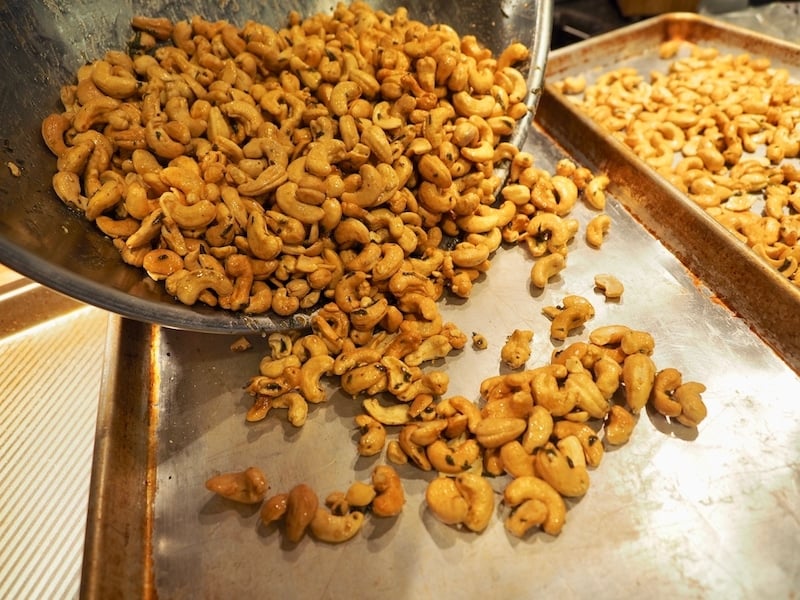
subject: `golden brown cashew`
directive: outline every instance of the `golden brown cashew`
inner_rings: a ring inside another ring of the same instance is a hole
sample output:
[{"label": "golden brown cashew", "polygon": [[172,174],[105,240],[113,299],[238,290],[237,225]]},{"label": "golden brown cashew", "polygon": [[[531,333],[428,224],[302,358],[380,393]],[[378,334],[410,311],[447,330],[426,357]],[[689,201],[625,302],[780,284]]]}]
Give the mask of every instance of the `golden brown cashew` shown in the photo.
[{"label": "golden brown cashew", "polygon": [[552,433],[560,440],[573,435],[580,443],[586,462],[590,466],[595,467],[599,465],[604,455],[604,448],[596,432],[588,425],[584,423],[576,423],[564,420],[556,422]]},{"label": "golden brown cashew", "polygon": [[707,408],[702,400],[701,395],[706,389],[705,385],[697,382],[686,382],[678,387],[673,394],[673,399],[680,404],[682,410],[680,415],[676,417],[679,422],[688,427],[696,427],[707,416]]},{"label": "golden brown cashew", "polygon": [[466,472],[458,475],[455,480],[456,487],[467,502],[468,506],[467,516],[462,522],[470,530],[478,533],[482,532],[488,525],[494,511],[494,492],[488,480],[480,475],[472,472]]},{"label": "golden brown cashew", "polygon": [[301,483],[295,486],[289,491],[286,502],[285,523],[285,530],[286,538],[292,543],[298,543],[303,537],[308,526],[314,518],[316,514],[319,502],[316,493],[306,484]]},{"label": "golden brown cashew", "polygon": [[667,368],[658,372],[655,377],[650,399],[653,407],[661,414],[667,417],[676,417],[681,414],[682,409],[680,404],[672,398],[673,393],[682,383],[682,375],[677,369],[671,368]]},{"label": "golden brown cashew", "polygon": [[358,481],[356,481],[350,485],[345,495],[345,500],[349,506],[354,507],[362,508],[370,505],[376,496],[376,491],[373,485]]},{"label": "golden brown cashew", "polygon": [[609,444],[616,445],[623,445],[628,441],[632,433],[636,423],[636,417],[629,412],[624,407],[614,404],[611,408],[605,424],[605,439]]},{"label": "golden brown cashew", "polygon": [[559,274],[566,266],[566,257],[560,253],[551,253],[536,260],[531,270],[530,277],[531,282],[536,288],[544,289],[549,281],[551,279]]},{"label": "golden brown cashew", "polygon": [[543,524],[547,518],[548,513],[547,506],[541,501],[537,499],[530,499],[522,502],[519,506],[512,510],[511,514],[505,519],[505,527],[511,534],[517,537],[522,538],[533,528]]},{"label": "golden brown cashew", "polygon": [[551,338],[564,341],[572,331],[582,326],[589,320],[594,317],[594,309],[590,302],[581,296],[569,295],[562,300],[562,307],[555,307],[555,310],[549,310],[544,311],[546,315],[554,314],[552,318],[550,330]]},{"label": "golden brown cashew", "polygon": [[[284,408],[288,409],[287,419],[295,427],[302,427],[306,422],[308,411],[308,405],[306,399],[300,394],[296,392],[287,392],[267,400],[268,410],[272,408]],[[253,420],[251,417],[247,420]]]},{"label": "golden brown cashew", "polygon": [[504,470],[512,477],[517,477],[535,474],[535,459],[533,455],[527,452],[521,443],[517,440],[513,440],[504,444],[500,448],[500,458]]},{"label": "golden brown cashew", "polygon": [[474,433],[479,443],[485,448],[496,448],[519,437],[525,430],[527,426],[527,422],[521,418],[509,417],[488,417],[480,420],[475,426]]},{"label": "golden brown cashew", "polygon": [[308,402],[317,403],[324,401],[326,396],[325,392],[320,385],[320,380],[322,376],[330,373],[334,363],[334,359],[328,355],[320,355],[309,358],[301,367],[300,372],[300,390],[303,396]]},{"label": "golden brown cashew", "polygon": [[636,415],[646,404],[654,384],[656,372],[655,365],[650,357],[645,354],[638,353],[627,356],[623,363],[622,376],[627,406]]},{"label": "golden brown cashew", "polygon": [[220,296],[229,295],[233,290],[233,283],[223,274],[213,269],[207,268],[202,268],[190,271],[181,270],[174,273],[166,278],[167,290],[183,303],[189,305],[194,304],[202,293],[207,290],[212,290]]},{"label": "golden brown cashew", "polygon": [[603,355],[596,359],[592,367],[595,377],[595,382],[598,388],[606,400],[609,400],[617,390],[621,382],[622,372],[622,367],[618,362],[607,356]]},{"label": "golden brown cashew", "polygon": [[372,472],[372,484],[377,493],[375,498],[372,503],[372,508],[373,514],[379,517],[390,517],[398,515],[402,510],[405,500],[405,496],[400,478],[395,470],[391,467],[387,465],[377,465]]},{"label": "golden brown cashew", "polygon": [[467,439],[454,448],[441,439],[437,439],[426,447],[426,454],[433,468],[440,473],[455,475],[471,468],[474,462],[480,458],[481,449],[476,440],[472,439]]},{"label": "golden brown cashew", "polygon": [[585,369],[580,362],[574,359],[567,359],[567,368],[569,373],[564,384],[564,390],[576,407],[587,412],[592,418],[604,418],[610,407],[609,403],[595,382],[590,372]]},{"label": "golden brown cashew", "polygon": [[458,525],[464,522],[467,517],[469,506],[466,499],[462,495],[452,477],[440,476],[430,481],[426,489],[425,497],[428,507],[437,519],[448,525]]},{"label": "golden brown cashew", "polygon": [[417,423],[411,422],[405,425],[398,436],[398,440],[400,447],[405,455],[412,460],[417,467],[424,471],[429,471],[433,468],[425,451],[425,447],[415,442],[412,438],[415,432],[421,426]]},{"label": "golden brown cashew", "polygon": [[264,525],[268,525],[273,522],[280,520],[285,516],[287,510],[288,494],[286,493],[281,493],[267,499],[262,506],[260,512],[260,519]]},{"label": "golden brown cashew", "polygon": [[513,369],[521,368],[527,361],[531,353],[530,345],[533,338],[533,331],[529,330],[525,330],[515,329],[507,339],[501,350],[501,360],[508,366]]},{"label": "golden brown cashew", "polygon": [[535,476],[522,476],[511,481],[504,490],[504,502],[511,507],[517,507],[529,500],[537,500],[543,503],[547,509],[547,515],[542,524],[542,529],[550,535],[558,535],[563,528],[566,518],[566,506],[562,497],[552,486],[545,481]]},{"label": "golden brown cashew", "polygon": [[596,287],[601,290],[606,299],[613,300],[620,299],[624,291],[624,286],[617,278],[609,274],[599,274],[594,277],[594,282]]},{"label": "golden brown cashew", "polygon": [[355,417],[355,422],[361,431],[361,435],[358,442],[358,451],[360,456],[372,456],[381,452],[386,442],[386,431],[382,424],[374,418],[367,414],[360,414]]},{"label": "golden brown cashew", "polygon": [[344,515],[335,515],[326,509],[319,507],[316,511],[308,526],[311,533],[318,540],[330,543],[340,543],[351,539],[357,534],[364,522],[364,513],[359,511],[350,512]]},{"label": "golden brown cashew", "polygon": [[533,453],[535,449],[544,445],[549,439],[553,431],[554,425],[553,418],[549,410],[542,406],[537,404],[532,408],[527,422],[527,426],[521,441],[523,449],[529,454]]},{"label": "golden brown cashew", "polygon": [[604,241],[605,237],[609,230],[611,225],[611,221],[610,216],[603,214],[594,217],[588,224],[586,230],[586,240],[589,245],[595,248],[600,248]]},{"label": "golden brown cashew", "polygon": [[410,418],[408,414],[408,405],[396,403],[388,405],[384,405],[375,397],[365,399],[362,403],[362,406],[367,413],[378,422],[384,425],[403,425],[409,422]]},{"label": "golden brown cashew", "polygon": [[221,474],[208,479],[205,484],[208,490],[228,499],[245,504],[253,504],[261,502],[265,497],[268,487],[266,478],[261,470],[256,467],[249,467],[245,471]]},{"label": "golden brown cashew", "polygon": [[536,471],[539,476],[561,494],[566,497],[578,497],[584,495],[589,487],[589,477],[585,466],[579,466],[566,456],[553,443],[548,443],[536,452]]}]

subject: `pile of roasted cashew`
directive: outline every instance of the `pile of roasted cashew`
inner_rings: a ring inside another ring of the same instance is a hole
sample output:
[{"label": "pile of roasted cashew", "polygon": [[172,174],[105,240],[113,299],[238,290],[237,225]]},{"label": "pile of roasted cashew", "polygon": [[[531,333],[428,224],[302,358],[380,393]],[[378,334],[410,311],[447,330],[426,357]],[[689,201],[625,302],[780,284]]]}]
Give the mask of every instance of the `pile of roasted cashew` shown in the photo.
[{"label": "pile of roasted cashew", "polygon": [[[444,523],[483,532],[494,512],[494,492],[487,476],[510,475],[503,502],[513,508],[505,526],[519,537],[538,525],[554,536],[564,525],[567,499],[588,490],[588,469],[598,465],[605,443],[624,444],[645,404],[690,427],[705,416],[701,384],[682,384],[678,370],[657,371],[650,357],[654,344],[649,335],[621,326],[601,330],[553,355],[551,364],[528,369],[533,331],[514,330],[500,353],[512,373],[487,379],[481,387],[482,406],[462,396],[448,396],[448,373],[425,367],[465,347],[469,338],[453,323],[442,320],[437,301],[447,292],[466,299],[501,244],[521,243],[534,258],[530,283],[542,289],[566,267],[568,247],[580,229],[570,213],[579,200],[598,213],[585,229],[586,244],[599,249],[612,224],[603,212],[608,179],[563,159],[552,174],[535,166],[533,156],[504,141],[528,110],[526,81],[515,65],[529,57],[526,46],[514,42],[496,58],[473,37],[411,20],[403,8],[390,15],[357,3],[303,19],[293,12],[281,30],[249,21],[240,29],[226,22],[135,17],[136,42],[129,53],[112,52],[78,70],[77,83],[62,88],[64,112],[46,117],[41,130],[58,161],[52,187],[61,200],[82,212],[112,239],[125,261],[141,268],[183,304],[201,303],[250,314],[272,311],[283,316],[314,307],[310,331],[272,333],[267,340],[269,350],[245,388],[254,399],[246,420],[261,421],[274,409],[284,409],[291,425],[303,426],[311,404],[324,403],[333,384],[360,401],[358,453],[437,472],[426,492],[427,507]],[[236,502],[261,503],[261,522],[281,523],[288,542],[298,543],[308,530],[318,540],[334,543],[353,538],[368,515],[396,517],[406,501],[396,469],[378,464],[370,480],[324,497],[324,506],[304,482],[267,499],[268,480],[257,467],[211,477],[206,488]],[[559,306],[545,308],[554,340],[566,340],[595,316],[589,300],[567,295]],[[599,274],[595,283],[608,299],[619,298],[624,288],[611,274]],[[495,167],[507,163],[509,176],[503,188]],[[475,332],[472,346],[485,350],[486,340]]]},{"label": "pile of roasted cashew", "polygon": [[[571,77],[555,83],[560,90],[574,99],[577,106],[687,195],[795,285],[800,285],[800,243],[800,171],[796,160],[800,154],[800,85],[791,81],[788,69],[774,67],[767,58],[754,58],[746,54],[724,56],[716,49],[675,40],[663,43],[658,51],[662,59],[672,59],[665,72],[652,71],[648,78],[629,66],[602,73],[590,86],[584,77]],[[687,54],[676,59],[677,53],[685,46]]]},{"label": "pile of roasted cashew", "polygon": [[[410,19],[403,8],[390,15],[356,3],[303,19],[291,12],[286,26],[278,30],[250,20],[240,29],[225,21],[209,22],[199,17],[175,23],[159,18],[135,17],[132,24],[138,35],[129,53],[114,51],[78,70],[76,84],[62,87],[63,112],[47,116],[42,125],[43,139],[58,158],[53,187],[59,199],[78,209],[112,239],[126,263],[141,267],[183,304],[203,303],[249,314],[271,312],[286,316],[333,298],[341,282],[354,272],[389,296],[388,281],[397,273],[413,270],[427,279],[434,268],[442,274],[434,284],[465,296],[501,239],[500,232],[516,214],[514,202],[493,206],[501,182],[494,167],[514,156],[518,149],[504,140],[527,113],[527,82],[515,65],[530,57],[526,46],[513,42],[496,58],[472,36],[461,37],[446,25],[429,26]],[[454,247],[441,249],[445,236],[455,239]],[[358,289],[354,278],[341,287]]]}]

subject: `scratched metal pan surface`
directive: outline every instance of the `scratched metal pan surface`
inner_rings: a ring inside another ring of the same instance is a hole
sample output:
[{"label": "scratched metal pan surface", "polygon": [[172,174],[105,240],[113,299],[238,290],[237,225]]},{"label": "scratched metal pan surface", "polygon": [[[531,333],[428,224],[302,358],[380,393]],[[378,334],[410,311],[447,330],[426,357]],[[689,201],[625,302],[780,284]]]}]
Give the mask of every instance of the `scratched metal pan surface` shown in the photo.
[{"label": "scratched metal pan surface", "polygon": [[625,145],[611,136],[582,113],[569,98],[558,91],[553,83],[567,76],[584,75],[589,83],[603,72],[621,67],[633,67],[645,75],[654,69],[664,72],[669,61],[657,58],[658,45],[663,41],[678,38],[717,48],[724,52],[770,58],[773,65],[787,68],[795,82],[800,80],[800,46],[700,15],[685,13],[674,13],[656,17],[550,53],[545,88],[536,116],[540,124],[569,151],[593,163],[611,175],[611,189],[626,208],[678,256],[796,370],[800,369],[800,290],[788,281],[637,156]]},{"label": "scratched metal pan surface", "polygon": [[[227,333],[277,330],[308,325],[308,315],[299,313],[288,319],[271,313],[253,317],[201,306],[185,306],[173,299],[141,271],[125,264],[107,238],[80,215],[61,204],[50,187],[56,161],[40,138],[41,120],[51,112],[63,110],[59,103],[59,87],[74,81],[78,67],[103,56],[108,49],[124,49],[131,35],[130,20],[133,15],[165,16],[178,21],[199,14],[210,20],[225,19],[241,26],[250,18],[280,27],[292,9],[305,16],[331,11],[337,2],[322,0],[182,0],[76,0],[10,0],[0,5],[0,165],[0,260],[27,277],[67,295],[124,316],[165,326],[198,331]],[[531,60],[527,70],[530,89],[529,106],[534,109],[539,97],[552,26],[552,1],[506,0],[488,3],[477,0],[431,2],[424,0],[375,0],[369,3],[377,9],[392,10],[405,5],[411,17],[429,23],[447,23],[462,35],[474,34],[496,53],[514,41],[522,41],[531,47]],[[5,165],[11,161],[21,169],[21,176],[13,177]],[[515,136],[525,133],[530,116]]]},{"label": "scratched metal pan surface", "polygon": [[[442,315],[468,333],[483,332],[490,346],[481,352],[468,347],[435,365],[450,374],[449,392],[478,401],[480,381],[500,372],[499,349],[515,327],[534,330],[530,368],[546,363],[554,347],[542,307],[559,303],[566,294],[581,294],[593,303],[597,316],[568,341],[584,340],[594,326],[624,324],[651,332],[657,342],[653,358],[658,368],[675,367],[689,380],[704,382],[708,416],[696,430],[672,425],[654,413],[642,412],[630,443],[609,452],[591,475],[591,488],[581,500],[569,502],[566,525],[558,538],[538,532],[520,540],[507,535],[502,521],[509,511],[499,502],[507,477],[494,478],[496,513],[481,536],[439,523],[424,506],[424,489],[433,474],[398,466],[407,496],[403,513],[391,520],[368,517],[362,530],[349,542],[332,546],[306,537],[297,546],[284,542],[280,530],[259,524],[258,508],[236,506],[205,491],[204,481],[213,475],[254,465],[265,471],[273,495],[305,481],[322,497],[368,475],[386,457],[358,458],[353,420],[360,402],[330,388],[329,401],[311,407],[307,424],[296,430],[277,409],[257,424],[244,421],[251,400],[241,388],[256,371],[267,342],[258,336],[249,336],[254,348],[241,354],[228,349],[234,338],[161,328],[123,319],[113,320],[102,392],[82,587],[84,598],[424,598],[637,597],[643,594],[685,598],[734,597],[791,598],[800,587],[800,470],[800,381],[783,360],[752,331],[749,321],[732,313],[709,289],[612,197],[606,210],[614,222],[602,250],[589,248],[580,235],[570,244],[567,269],[542,292],[532,292],[527,281],[532,261],[522,247],[501,248],[469,301],[442,300]],[[534,128],[526,145],[542,168],[552,168],[564,154],[551,138]],[[616,275],[626,287],[620,302],[606,302],[594,288],[593,275],[604,272]],[[573,213],[583,228],[594,213],[580,204]]]}]

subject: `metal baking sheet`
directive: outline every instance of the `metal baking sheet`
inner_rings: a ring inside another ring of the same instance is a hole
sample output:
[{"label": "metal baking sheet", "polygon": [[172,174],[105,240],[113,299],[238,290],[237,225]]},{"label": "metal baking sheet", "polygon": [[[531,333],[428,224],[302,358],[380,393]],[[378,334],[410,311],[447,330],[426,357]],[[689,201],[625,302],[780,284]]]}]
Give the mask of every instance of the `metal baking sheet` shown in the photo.
[{"label": "metal baking sheet", "polygon": [[735,312],[739,315],[796,370],[800,369],[800,289],[784,278],[745,245],[737,242],[729,232],[651,168],[622,143],[612,138],[555,88],[553,83],[568,76],[584,75],[589,83],[606,70],[632,66],[645,75],[652,70],[664,70],[670,61],[658,59],[657,50],[661,42],[677,38],[717,48],[724,52],[770,58],[773,65],[787,68],[796,82],[800,77],[800,46],[700,15],[673,12],[551,52],[548,61],[545,90],[536,115],[537,121],[573,155],[612,175],[610,188],[626,209],[667,246]]},{"label": "metal baking sheet", "polygon": [[[258,509],[236,506],[205,491],[204,481],[213,474],[257,465],[265,471],[273,494],[305,481],[321,496],[365,479],[384,457],[358,458],[353,420],[360,403],[332,389],[328,402],[311,407],[307,425],[296,430],[275,410],[261,423],[244,422],[251,400],[242,389],[265,350],[266,340],[251,336],[252,350],[235,354],[228,347],[235,338],[166,329],[118,318],[113,321],[100,410],[82,589],[84,598],[133,597],[158,598],[338,598],[633,597],[643,593],[685,598],[748,597],[791,598],[800,587],[800,470],[800,416],[797,410],[800,383],[791,368],[753,332],[749,322],[732,311],[612,197],[606,210],[613,220],[612,231],[601,251],[588,247],[579,234],[570,246],[567,269],[542,293],[533,293],[527,281],[532,262],[523,247],[500,248],[490,270],[467,301],[443,300],[442,313],[466,332],[479,331],[487,336],[490,348],[481,352],[468,347],[436,365],[450,373],[450,393],[477,400],[480,381],[501,371],[498,351],[514,328],[532,328],[535,333],[529,368],[547,362],[554,347],[541,307],[559,303],[566,293],[582,294],[593,302],[597,315],[572,341],[585,338],[594,326],[620,323],[652,332],[656,341],[654,359],[658,368],[677,367],[687,379],[705,382],[708,417],[696,430],[671,425],[654,413],[643,412],[630,443],[610,452],[592,473],[588,495],[569,504],[566,527],[558,538],[537,532],[522,540],[507,535],[502,522],[508,510],[499,502],[506,477],[492,479],[497,498],[496,517],[481,536],[440,524],[424,507],[424,488],[433,475],[409,466],[399,468],[408,499],[397,519],[368,518],[362,531],[346,544],[332,546],[306,538],[296,546],[283,542],[280,532],[259,525]],[[526,142],[541,167],[551,168],[565,153],[537,127]],[[593,276],[602,272],[614,273],[627,288],[620,302],[606,302],[593,288]],[[583,226],[595,213],[580,205],[573,213]]]}]

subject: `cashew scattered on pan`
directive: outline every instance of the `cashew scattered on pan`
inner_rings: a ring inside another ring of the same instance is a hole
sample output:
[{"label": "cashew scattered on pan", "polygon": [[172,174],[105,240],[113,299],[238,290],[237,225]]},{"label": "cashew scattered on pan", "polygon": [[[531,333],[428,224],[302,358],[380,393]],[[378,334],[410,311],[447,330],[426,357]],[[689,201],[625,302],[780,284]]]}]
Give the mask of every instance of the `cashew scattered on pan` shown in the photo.
[{"label": "cashew scattered on pan", "polygon": [[541,289],[545,288],[548,282],[564,270],[566,266],[566,259],[564,255],[560,253],[552,253],[537,259],[531,269],[530,278],[532,284],[536,287]]},{"label": "cashew scattered on pan", "polygon": [[550,335],[552,339],[563,341],[575,330],[581,327],[594,316],[595,312],[593,307],[590,302],[581,296],[573,295],[568,295],[563,298],[561,305],[553,307],[545,307],[542,312],[551,319]]},{"label": "cashew scattered on pan", "polygon": [[608,300],[616,300],[622,297],[624,290],[624,286],[615,276],[608,274],[599,274],[594,277],[595,285],[603,294]]},{"label": "cashew scattered on pan", "polygon": [[266,478],[261,470],[256,467],[251,467],[241,472],[224,473],[213,477],[206,481],[205,485],[208,490],[228,499],[247,504],[253,504],[261,502],[265,497],[268,487]]},{"label": "cashew scattered on pan", "polygon": [[[531,525],[540,525],[545,532],[554,536],[560,533],[566,520],[566,505],[561,495],[547,482],[535,476],[522,476],[512,480],[506,487],[503,494],[505,504],[511,507],[518,507],[530,501],[537,501],[544,505],[546,513],[543,519],[539,522],[538,514],[539,510],[533,511],[537,516]],[[512,512],[512,517],[506,524],[507,529],[513,534],[519,536],[524,535],[531,527],[525,527],[520,516],[514,517]]]},{"label": "cashew scattered on pan", "polygon": [[286,503],[286,511],[284,516],[285,526],[285,532],[287,540],[293,543],[298,543],[303,537],[307,528],[316,515],[319,502],[317,495],[308,485],[302,483],[293,487],[288,493]]},{"label": "cashew scattered on pan", "polygon": [[458,488],[454,478],[445,476],[440,476],[431,480],[426,488],[425,499],[428,507],[437,519],[448,525],[459,525],[466,520],[469,509],[469,504]]},{"label": "cashew scattered on pan", "polygon": [[476,532],[481,532],[487,528],[493,514],[495,505],[494,492],[488,480],[477,473],[467,472],[456,476],[455,483],[458,490],[467,502],[468,508],[467,513],[462,522],[469,530]]},{"label": "cashew scattered on pan", "polygon": [[548,443],[536,452],[536,473],[562,495],[566,497],[578,497],[584,495],[589,487],[589,478],[586,467],[575,463],[573,459],[552,443]]},{"label": "cashew scattered on pan", "polygon": [[473,332],[472,335],[472,343],[473,347],[477,350],[484,350],[488,348],[488,342],[485,336],[481,333]]},{"label": "cashew scattered on pan", "polygon": [[627,406],[635,415],[646,405],[654,385],[656,374],[655,364],[647,354],[636,353],[628,356],[624,360],[622,370],[622,381],[624,386]]},{"label": "cashew scattered on pan", "polygon": [[605,441],[612,445],[622,445],[628,442],[636,423],[636,417],[627,410],[621,405],[614,404],[611,407],[605,423]]},{"label": "cashew scattered on pan", "polygon": [[533,331],[529,330],[515,329],[505,342],[501,350],[501,359],[505,365],[512,369],[516,369],[520,368],[526,363],[530,356],[531,352],[531,342],[533,338]]},{"label": "cashew scattered on pan", "polygon": [[349,540],[357,534],[364,522],[364,513],[357,511],[350,512],[343,515],[336,515],[324,508],[318,506],[312,519],[308,525],[309,530],[314,537],[319,540],[330,543],[340,543]]},{"label": "cashew scattered on pan", "polygon": [[378,465],[373,469],[372,476],[372,484],[377,493],[375,498],[372,503],[372,513],[380,517],[392,517],[397,515],[401,512],[405,502],[405,495],[400,477],[394,469],[387,465]]},{"label": "cashew scattered on pan", "polygon": [[360,414],[355,417],[355,422],[362,432],[358,442],[358,451],[361,456],[372,456],[381,452],[386,442],[386,431],[383,425],[374,418],[366,414]]}]

